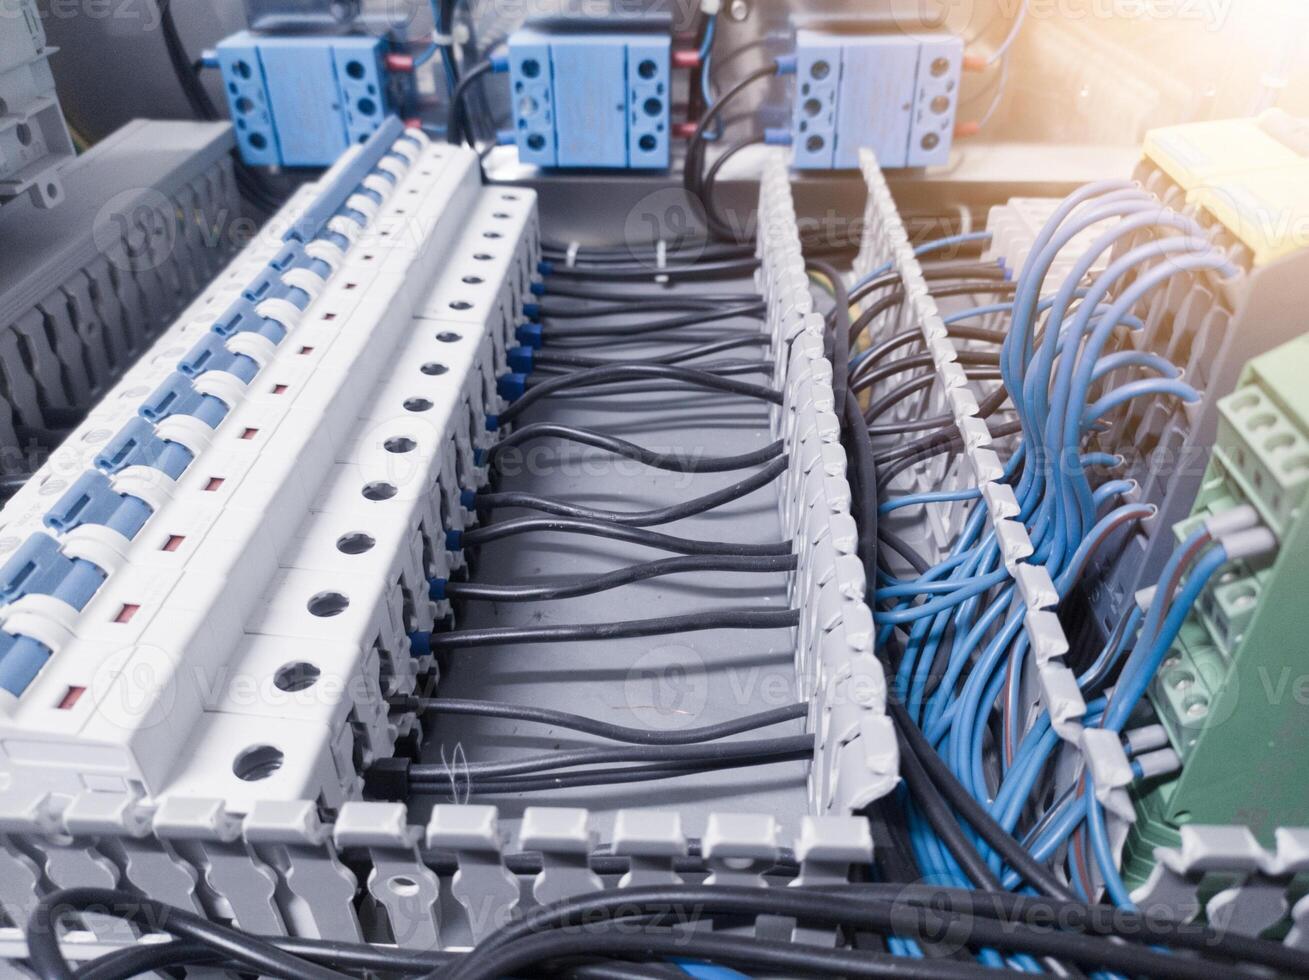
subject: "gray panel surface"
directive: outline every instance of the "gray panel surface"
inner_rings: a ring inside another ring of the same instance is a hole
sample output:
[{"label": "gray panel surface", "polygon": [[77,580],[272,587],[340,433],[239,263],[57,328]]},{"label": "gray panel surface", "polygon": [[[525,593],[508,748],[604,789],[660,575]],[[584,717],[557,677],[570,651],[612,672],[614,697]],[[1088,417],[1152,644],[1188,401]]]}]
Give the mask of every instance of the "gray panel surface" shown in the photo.
[{"label": "gray panel surface", "polygon": [[[507,646],[453,653],[438,692],[444,697],[497,699],[573,712],[624,725],[675,730],[714,723],[795,702],[792,629],[759,631],[725,630],[639,639]],[[764,403],[727,394],[671,390],[634,390],[597,397],[548,399],[525,414],[522,423],[548,420],[602,431],[656,450],[718,456],[756,451],[773,441]],[[603,786],[477,799],[498,805],[511,824],[527,805],[589,807],[606,841],[615,811],[625,807],[656,807],[681,811],[687,836],[699,837],[711,811],[759,812],[777,816],[787,837],[807,810],[805,762],[792,762],[622,786]],[[730,607],[785,609],[788,604],[786,574],[697,573],[644,581],[594,596],[549,602],[468,604],[463,627],[620,621]],[[551,440],[525,446],[520,464],[496,488],[522,490],[613,510],[642,510],[698,496],[740,480],[747,473],[685,474],[652,469],[583,447]],[[607,540],[551,533],[510,538],[483,547],[469,578],[501,582],[590,575],[665,556],[659,551]],[[451,761],[457,748],[470,760],[517,758],[597,741],[592,738],[504,720],[430,716],[424,762]],[[764,542],[781,539],[776,483],[724,507],[654,529],[703,540]],[[678,348],[713,339],[748,322],[727,321],[722,327],[678,330]],[[641,356],[650,346],[586,348],[588,353],[606,357]],[[736,738],[779,737],[803,732],[800,720]],[[718,293],[739,287],[708,284],[678,288]],[[764,357],[763,348],[745,348],[734,357]],[[527,513],[507,510],[497,521]],[[748,380],[768,383],[762,373]]]}]

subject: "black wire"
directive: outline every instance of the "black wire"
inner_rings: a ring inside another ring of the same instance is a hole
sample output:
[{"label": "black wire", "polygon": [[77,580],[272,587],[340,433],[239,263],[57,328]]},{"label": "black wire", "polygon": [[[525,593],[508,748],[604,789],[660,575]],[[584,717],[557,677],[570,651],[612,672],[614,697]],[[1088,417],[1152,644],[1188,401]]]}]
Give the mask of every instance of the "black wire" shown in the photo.
[{"label": "black wire", "polygon": [[41,980],[72,980],[73,974],[60,948],[58,923],[67,915],[79,912],[99,912],[121,918],[143,929],[166,932],[176,937],[200,942],[226,957],[239,961],[259,973],[277,977],[292,977],[305,980],[342,980],[350,975],[312,963],[282,950],[272,942],[210,921],[189,911],[165,905],[143,896],[124,891],[98,888],[73,888],[57,891],[43,897],[30,914],[26,930],[29,963]]},{"label": "black wire", "polygon": [[636,963],[619,960],[607,960],[591,963],[572,964],[563,975],[568,980],[686,980],[687,974],[679,968],[658,963]]},{"label": "black wire", "polygon": [[[620,877],[631,870],[632,858],[612,854],[612,845],[602,843],[593,848],[586,857],[586,865],[600,877]],[[671,870],[680,874],[708,874],[711,870],[704,859],[702,842],[696,838],[686,838],[686,854],[671,858]],[[529,851],[503,853],[503,863],[507,871],[516,876],[533,877],[541,873],[545,865],[540,852]],[[420,848],[420,860],[440,877],[450,877],[459,871],[458,854],[447,850]],[[800,868],[793,849],[783,847],[778,849],[769,867],[760,872],[766,876],[793,879],[799,874]]]},{"label": "black wire", "polygon": [[[317,939],[269,936],[264,938],[272,946],[308,961],[363,970],[376,970],[392,973],[399,971],[410,975],[424,973],[457,960],[459,954],[434,951],[403,950],[360,943],[347,943]],[[206,943],[190,940],[175,940],[167,943],[151,943],[134,945],[96,957],[75,972],[75,980],[121,980],[172,967],[204,965],[244,973],[249,969],[238,961],[226,959]],[[289,976],[303,976],[302,971]]]},{"label": "black wire", "polygon": [[564,278],[592,277],[601,281],[617,281],[650,279],[671,280],[692,280],[736,277],[751,273],[758,268],[760,263],[757,258],[749,257],[710,262],[657,266],[647,262],[632,264],[619,264],[585,267],[551,264],[548,275]]},{"label": "black wire", "polygon": [[795,627],[799,621],[799,611],[782,609],[727,608],[696,613],[604,623],[497,627],[454,631],[430,634],[432,650],[466,650],[490,646],[517,644],[588,641],[652,636],[722,629],[774,629]]},{"label": "black wire", "polygon": [[471,125],[465,127],[466,115],[464,100],[470,86],[480,78],[493,70],[491,61],[483,60],[472,67],[459,79],[451,98],[447,138],[449,143],[456,145],[465,141],[475,149],[475,141]]},{"label": "black wire", "polygon": [[695,540],[627,526],[607,521],[557,517],[526,517],[482,526],[462,532],[462,544],[470,548],[522,534],[545,532],[568,533],[620,541],[669,552],[686,554],[759,555],[791,554],[792,544],[787,541],[760,543]]},{"label": "black wire", "polygon": [[553,366],[560,365],[586,367],[618,366],[629,363],[657,363],[674,364],[746,346],[770,346],[770,339],[762,333],[753,333],[698,345],[655,357],[628,359],[605,358],[573,353],[556,348],[536,351],[532,359],[537,366]]},{"label": "black wire", "polygon": [[[599,764],[652,762],[661,764],[680,763],[717,762],[800,752],[813,752],[813,734],[735,741],[717,741],[683,745],[630,745],[591,747],[555,751],[547,754],[499,761],[470,762],[460,766],[459,774],[477,780],[491,777],[535,775],[556,770]],[[438,780],[448,777],[449,769],[444,765],[417,764],[409,767],[410,780]]]},{"label": "black wire", "polygon": [[[581,289],[570,284],[551,283],[547,281],[542,284],[545,297],[553,296],[604,302],[615,302],[639,303],[642,297],[633,298],[631,292],[619,293]],[[686,299],[699,303],[711,303],[716,304],[754,302],[760,298],[757,293],[731,293],[707,294],[698,292]],[[661,298],[667,294],[661,289],[660,293],[649,293],[651,298]]]},{"label": "black wire", "polygon": [[1075,900],[1072,892],[1013,837],[999,825],[985,808],[974,799],[940,758],[901,704],[894,699],[888,699],[888,709],[906,748],[913,753],[946,801],[1003,860],[1032,887],[1046,896],[1068,901]]},{"label": "black wire", "polygon": [[486,457],[488,465],[494,466],[496,461],[504,452],[525,442],[543,438],[555,438],[607,451],[613,454],[634,460],[652,468],[685,473],[708,473],[727,472],[754,467],[773,460],[782,454],[785,442],[778,440],[758,450],[730,457],[703,457],[680,453],[659,453],[604,433],[551,422],[530,423],[515,430],[492,447]]},{"label": "black wire", "polygon": [[[644,958],[679,957],[712,960],[783,976],[805,975],[897,978],[903,980],[974,978],[1021,979],[1027,975],[1014,971],[938,961],[914,961],[866,951],[843,950],[735,936],[677,932],[654,932],[644,927],[635,936],[626,930],[621,934],[553,932],[530,936],[494,950],[478,968],[458,973],[459,980],[496,980],[501,977],[519,975],[531,966],[566,956],[636,956]],[[950,970],[937,969],[949,965]]]},{"label": "black wire", "polygon": [[[576,932],[577,925],[591,942],[606,919],[619,918],[638,922],[679,909],[695,909],[698,916],[779,914],[799,921],[851,925],[917,938],[945,935],[962,944],[1043,952],[1057,945],[1056,955],[1130,973],[1191,978],[1214,976],[1214,958],[1267,967],[1288,975],[1309,976],[1309,956],[1278,943],[1174,922],[1151,915],[1070,901],[1031,898],[1004,892],[989,894],[908,884],[840,886],[762,889],[727,886],[661,886],[602,892],[535,909],[495,933],[450,966],[452,955],[283,937],[255,938],[128,891],[85,888],[64,890],[45,896],[33,911],[26,930],[30,964],[39,977],[62,980],[73,976],[60,948],[56,923],[68,914],[99,911],[118,916],[145,929],[162,929],[190,943],[278,976],[342,976],[287,956],[321,957],[337,964],[406,972],[427,967],[447,977],[483,976],[494,953],[533,936]],[[137,959],[145,947],[134,947],[98,959],[83,969]],[[1207,954],[1208,961],[1158,954],[1147,947],[1160,945]],[[913,960],[899,960],[897,966],[917,967]]]},{"label": "black wire", "polygon": [[[564,397],[579,397],[600,398],[613,394],[630,394],[678,390],[681,384],[674,379],[663,380],[655,379],[648,382],[629,384],[615,382],[583,383],[584,392],[562,391]],[[773,375],[775,368],[770,362],[760,359],[732,358],[695,363],[686,367],[722,378],[753,374]],[[528,393],[550,382],[575,378],[582,371],[570,371],[561,365],[543,365],[540,375],[535,372],[525,381],[525,388]],[[616,358],[611,361],[613,366],[636,364],[648,364],[658,366],[661,362],[650,360],[620,360]]]},{"label": "black wire", "polygon": [[802,751],[718,762],[632,765],[536,776],[487,778],[469,781],[462,778],[457,770],[452,770],[444,780],[409,784],[412,792],[427,794],[447,793],[456,800],[463,795],[496,796],[536,792],[551,792],[598,786],[628,785],[723,771],[729,769],[751,768],[812,758],[812,749]]},{"label": "black wire", "polygon": [[499,413],[499,424],[510,422],[532,405],[557,391],[571,387],[643,379],[669,379],[681,381],[693,386],[759,399],[781,405],[783,395],[777,390],[758,385],[722,378],[704,371],[674,365],[630,363],[575,372],[540,385],[523,395]]},{"label": "black wire", "polygon": [[133,945],[106,953],[91,960],[74,973],[76,980],[122,980],[147,974],[153,971],[182,966],[218,965],[224,962],[222,956],[205,944],[195,941],[175,940],[170,942]]},{"label": "black wire", "polygon": [[751,72],[726,91],[700,119],[687,145],[683,167],[683,187],[703,205],[708,215],[708,206],[703,199],[700,172],[702,165],[707,128],[721,114],[722,110],[746,89],[757,81],[774,76],[777,72],[777,61],[771,61],[766,65]]},{"label": "black wire", "polygon": [[[196,75],[177,28],[170,0],[158,0],[160,28],[173,72],[193,113],[201,119],[216,120],[222,117],[203,84]],[[283,203],[257,172],[248,166],[235,149],[231,153],[234,177],[244,197],[258,209],[266,214],[274,213]]]},{"label": "black wire", "polygon": [[538,585],[473,582],[447,582],[443,590],[448,598],[469,601],[513,602],[554,600],[595,594],[653,578],[685,573],[713,571],[747,573],[771,573],[794,570],[797,564],[796,555],[773,556],[689,556],[656,560],[601,574]]},{"label": "black wire", "polygon": [[[962,446],[958,432],[951,427],[940,432],[909,441],[877,456],[878,465],[898,465],[906,460],[910,464]],[[1002,388],[980,401],[978,417],[988,418],[1007,397],[1007,392]],[[1021,431],[1021,423],[1013,422],[991,427],[991,435],[995,438]],[[889,486],[892,478],[885,472],[882,476],[884,485]],[[903,466],[894,471],[899,473]]]},{"label": "black wire", "polygon": [[[925,367],[929,368],[934,367],[935,362],[932,356],[924,353],[900,358],[858,373],[851,386],[852,391],[862,391],[873,387],[888,378],[907,371]],[[956,351],[958,364],[967,365],[998,366],[1001,354],[997,351],[988,351],[965,349]]]},{"label": "black wire", "polygon": [[978,887],[986,891],[999,891],[1002,884],[964,833],[955,816],[936,787],[930,779],[916,753],[906,745],[902,736],[901,740],[904,748],[900,755],[901,773],[917,806],[968,877]]},{"label": "black wire", "polygon": [[632,337],[690,326],[700,325],[737,317],[748,317],[756,319],[765,311],[764,302],[757,300],[751,303],[732,307],[717,307],[679,316],[644,322],[619,324],[598,324],[583,326],[573,326],[566,329],[542,327],[543,341],[547,344],[563,339],[616,336]]},{"label": "black wire", "polygon": [[519,491],[485,492],[476,494],[476,506],[479,512],[508,507],[518,507],[541,511],[559,516],[611,522],[632,527],[657,526],[700,514],[741,498],[771,483],[787,469],[787,457],[783,456],[776,459],[753,475],[721,489],[680,503],[639,512],[616,512],[587,507]]},{"label": "black wire", "polygon": [[[1181,926],[1152,917],[1076,903],[1026,899],[1006,893],[987,894],[909,885],[849,885],[826,888],[752,888],[718,885],[643,887],[583,896],[534,910],[488,937],[447,975],[453,980],[507,975],[526,961],[507,962],[496,955],[536,936],[565,932],[596,940],[592,927],[611,919],[630,919],[694,908],[698,920],[722,913],[739,916],[777,915],[812,924],[852,925],[913,939],[946,937],[954,944],[1050,955],[1129,974],[1204,980],[1215,975],[1213,964],[1156,951],[1145,944],[1172,941],[1185,948],[1242,952],[1233,957],[1241,962],[1271,964],[1298,974],[1309,970],[1309,956],[1272,942],[1235,936],[1231,942],[1211,929]],[[1004,976],[1009,974],[972,963],[886,958],[899,971],[888,975],[905,977]],[[844,964],[832,976],[850,972]],[[1107,940],[1104,932],[1128,941]],[[1079,931],[1099,927],[1100,934]],[[856,956],[876,955],[861,950]],[[1238,975],[1258,976],[1248,970]]]},{"label": "black wire", "polygon": [[797,703],[710,725],[676,730],[656,730],[623,726],[570,713],[533,705],[524,705],[507,702],[462,699],[399,697],[388,700],[391,706],[402,711],[432,712],[441,715],[464,715],[500,718],[536,723],[598,736],[609,740],[641,745],[684,745],[711,741],[805,717],[808,710],[808,703]]},{"label": "black wire", "polygon": [[[929,430],[955,424],[954,416],[944,414],[916,419],[878,425],[868,425],[869,436],[900,435],[918,431]],[[870,422],[898,402],[930,386],[938,379],[934,373],[906,382],[879,401],[870,405],[864,417]],[[972,381],[995,381],[1004,379],[999,369],[974,368],[964,373]]]},{"label": "black wire", "polygon": [[864,568],[866,587],[871,589],[876,581],[876,563],[879,520],[878,513],[878,477],[873,449],[857,400],[852,398],[846,400],[844,412],[845,433],[848,454],[853,463],[851,471],[854,478],[853,497],[858,518],[856,522],[859,533],[859,554]]},{"label": "black wire", "polygon": [[[932,296],[939,298],[985,293],[999,295],[1010,295],[1016,291],[1016,283],[993,281],[978,283],[966,282],[943,284],[930,289]],[[870,326],[875,320],[903,303],[905,296],[903,289],[898,289],[868,306],[850,326],[850,336],[852,341]],[[959,277],[950,275],[951,280]]]},{"label": "black wire", "polygon": [[808,260],[805,267],[824,276],[829,280],[833,295],[834,308],[830,316],[831,325],[829,331],[831,355],[835,367],[833,381],[835,404],[834,410],[839,418],[845,414],[846,397],[850,386],[848,366],[850,359],[851,333],[849,295],[840,272],[827,262]]},{"label": "black wire", "polygon": [[930,566],[915,549],[906,542],[897,534],[882,524],[878,529],[877,541],[882,545],[886,545],[897,554],[901,556],[914,570],[916,574],[923,575],[929,570]]},{"label": "black wire", "polygon": [[736,154],[750,146],[764,143],[764,136],[754,136],[735,143],[717,157],[702,181],[700,197],[704,207],[708,227],[716,234],[729,241],[743,241],[742,237],[721,213],[714,197],[717,176],[726,163]]},{"label": "black wire", "polygon": [[[902,347],[923,342],[923,333],[916,326],[894,334],[872,347],[860,352],[862,359],[859,364],[878,363],[888,354]],[[947,333],[952,337],[998,344],[1003,343],[1006,334],[1000,331],[971,326],[961,323],[946,324]]]},{"label": "black wire", "polygon": [[[645,244],[625,243],[594,246],[579,246],[573,256],[574,263],[585,265],[629,264],[634,260],[653,261],[661,253],[657,243]],[[673,239],[664,241],[663,254],[669,258],[686,257],[691,261],[748,257],[756,254],[753,245],[735,245],[703,239]],[[579,298],[611,298],[621,300],[627,296],[583,295],[572,286],[544,283],[544,295],[575,296]],[[542,254],[553,260],[567,262],[570,245],[542,241]]]},{"label": "black wire", "polygon": [[[542,320],[567,319],[638,314],[658,311],[718,309],[721,302],[694,297],[673,297],[650,297],[622,302],[612,302],[602,306],[581,306],[573,308],[548,308],[542,305],[537,312],[537,318]],[[761,305],[760,297],[746,295],[742,301],[756,306]]]},{"label": "black wire", "polygon": [[[985,262],[970,259],[966,260],[944,260],[921,264],[922,277],[928,282],[945,279],[963,278],[995,280],[1005,280],[1005,271],[995,262]],[[858,285],[851,291],[849,299],[852,304],[860,303],[872,293],[884,288],[903,286],[899,271],[891,271]]]}]

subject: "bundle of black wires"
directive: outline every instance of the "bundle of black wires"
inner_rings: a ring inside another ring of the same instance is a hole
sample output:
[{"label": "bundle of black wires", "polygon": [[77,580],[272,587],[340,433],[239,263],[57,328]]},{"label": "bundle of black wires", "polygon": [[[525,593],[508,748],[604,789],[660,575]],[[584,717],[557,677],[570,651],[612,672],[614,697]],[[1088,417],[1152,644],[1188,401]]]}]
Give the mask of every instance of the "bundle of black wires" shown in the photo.
[{"label": "bundle of black wires", "polygon": [[[177,28],[172,7],[172,0],[159,0],[160,26],[171,66],[186,99],[197,118],[205,120],[216,120],[222,117],[198,76],[196,64],[189,58]],[[259,173],[248,166],[240,157],[238,151],[232,150],[233,170],[239,188],[244,198],[254,207],[265,215],[270,215],[281,206],[282,198]]]},{"label": "bundle of black wires", "polygon": [[[709,931],[709,922],[747,923],[761,916],[778,917],[846,936],[894,937],[945,950],[991,949],[1057,958],[1078,968],[1180,980],[1208,980],[1213,977],[1309,976],[1305,954],[1277,943],[1218,931],[1203,925],[1179,925],[1156,917],[1049,898],[983,893],[914,884],[867,883],[783,888],[688,885],[641,887],[596,893],[535,908],[486,938],[470,952],[412,951],[383,946],[279,937],[257,937],[129,891],[94,888],[63,889],[43,897],[30,916],[26,930],[30,967],[41,980],[117,980],[147,971],[188,966],[206,966],[293,980],[341,980],[378,972],[397,977],[485,980],[530,974],[611,977],[665,977],[668,964],[699,960],[743,970],[793,976],[896,977],[923,980],[1017,977],[1027,975],[950,958],[907,959],[869,948],[851,949]],[[74,972],[60,947],[60,925],[90,912],[120,918],[143,931],[173,937],[105,954]]]}]

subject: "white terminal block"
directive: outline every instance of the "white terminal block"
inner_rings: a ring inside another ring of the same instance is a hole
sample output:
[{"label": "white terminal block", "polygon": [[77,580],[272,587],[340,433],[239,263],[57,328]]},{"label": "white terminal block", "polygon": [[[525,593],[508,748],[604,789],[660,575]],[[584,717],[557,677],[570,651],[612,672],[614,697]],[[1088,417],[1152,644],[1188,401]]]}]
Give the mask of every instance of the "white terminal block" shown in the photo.
[{"label": "white terminal block", "polygon": [[[1012,198],[1004,204],[992,207],[988,214],[986,230],[993,236],[983,253],[983,261],[1001,263],[1011,280],[1017,281],[1031,256],[1036,238],[1063,201],[1056,198]],[[1113,225],[1116,219],[1110,218],[1079,233],[1058,255],[1044,279],[1044,291],[1051,294],[1058,291],[1089,246],[1106,230]],[[1106,268],[1109,260],[1109,250],[1097,258],[1090,271],[1096,275]]]},{"label": "white terminal block", "polygon": [[[410,691],[431,659],[413,656],[409,634],[429,631],[442,608],[428,598],[429,578],[447,578],[452,560],[444,533],[464,526],[459,493],[483,481],[476,452],[490,444],[485,421],[502,407],[495,388],[538,254],[535,193],[482,186],[472,152],[404,134],[368,172],[351,171],[357,150],[296,195],[126,375],[0,514],[0,563],[42,528],[42,518],[200,341],[216,337],[213,324],[286,247],[285,234],[317,216],[346,240],[319,237],[303,249],[326,267],[293,269],[282,282],[310,297],[304,308],[280,298],[261,300],[255,311],[286,330],[280,340],[249,331],[219,339],[215,351],[249,356],[257,368],[249,381],[219,370],[199,373],[193,387],[228,406],[215,427],[178,413],[152,426],[156,435],[186,446],[194,456],[176,479],[151,466],[128,467],[112,477],[113,489],[146,500],[152,512],[132,539],[87,523],[56,539],[66,557],[84,556],[109,573],[84,607],[52,619],[50,602],[36,604],[32,630],[54,652],[22,694],[0,704],[0,807],[11,813],[49,793],[70,798],[90,789],[154,801],[207,797],[240,814],[262,801],[315,801],[332,809],[359,795],[362,768],[394,751],[395,741],[417,722],[388,712],[386,696]],[[336,192],[349,209],[332,217],[323,202]]]},{"label": "white terminal block", "polygon": [[803,261],[784,154],[774,154],[767,160],[761,180],[758,288],[767,302],[766,321],[778,362],[773,382],[783,393],[783,404],[773,410],[773,431],[786,447],[789,465],[781,479],[780,512],[784,532],[793,542],[799,565],[791,580],[791,604],[802,614],[796,634],[795,662],[799,694],[811,702],[808,725],[816,740],[809,782],[811,809],[815,814],[845,816],[892,792],[899,781],[898,747],[886,709],[887,683],[881,663],[873,656],[874,632],[872,613],[865,600],[867,582],[857,553],[857,531],[850,511],[852,500],[833,388],[833,367],[823,354],[824,318],[815,311]]}]

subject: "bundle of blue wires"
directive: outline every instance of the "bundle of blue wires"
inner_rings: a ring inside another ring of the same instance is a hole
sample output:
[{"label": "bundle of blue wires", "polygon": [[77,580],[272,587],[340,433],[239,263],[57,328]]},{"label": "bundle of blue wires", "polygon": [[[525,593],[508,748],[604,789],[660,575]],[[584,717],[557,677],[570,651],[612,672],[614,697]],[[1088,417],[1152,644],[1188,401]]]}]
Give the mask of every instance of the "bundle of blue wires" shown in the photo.
[{"label": "bundle of blue wires", "polygon": [[[1189,217],[1159,208],[1157,200],[1130,182],[1105,181],[1084,187],[1064,200],[1040,232],[1016,282],[1013,300],[950,313],[945,324],[1000,318],[1005,324],[999,359],[1003,387],[1019,429],[1005,461],[1003,481],[1011,487],[1034,551],[1025,561],[1045,567],[1061,600],[1095,573],[1095,553],[1133,524],[1153,518],[1154,507],[1133,501],[1135,483],[1096,473],[1121,461],[1091,445],[1094,435],[1113,436],[1114,425],[1135,401],[1162,398],[1195,403],[1201,396],[1166,358],[1122,342],[1145,325],[1133,312],[1179,277],[1230,277],[1238,272]],[[1047,807],[1056,768],[1066,786],[1070,767],[1060,762],[1079,758],[1045,705],[1030,709],[1024,675],[1035,658],[1024,626],[1028,608],[1012,577],[978,489],[919,492],[886,498],[877,509],[882,516],[941,505],[969,508],[956,538],[938,562],[903,579],[882,566],[872,593],[879,647],[902,650],[893,681],[909,715],[970,795],[1042,862],[1067,861],[1068,881],[1087,898],[1097,890],[1073,836],[1084,834],[1106,893],[1117,905],[1131,905],[1116,864],[1093,781],[1079,766],[1072,767],[1074,783]],[[1078,681],[1086,702],[1081,724],[1122,734],[1186,616],[1212,576],[1229,558],[1227,550],[1202,530],[1182,544],[1161,577],[1161,589],[1148,615],[1133,606]],[[907,795],[904,806],[914,857],[924,875],[943,884],[972,887],[973,883]],[[1019,876],[961,820],[961,826],[1006,888],[1022,888]],[[1092,243],[1077,255],[1057,288],[1045,286],[1051,271],[1070,245],[1090,238]],[[915,250],[922,255],[987,237],[984,232],[931,241]],[[866,275],[854,290],[891,272],[889,264]],[[1036,968],[1021,957],[1002,961],[1018,969]],[[871,348],[851,357],[852,371],[873,352]],[[1107,697],[1100,693],[1117,670],[1117,685]],[[1137,760],[1136,775],[1158,770]]]}]

